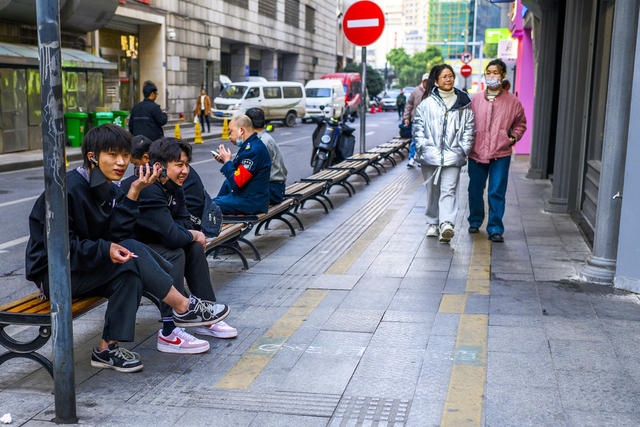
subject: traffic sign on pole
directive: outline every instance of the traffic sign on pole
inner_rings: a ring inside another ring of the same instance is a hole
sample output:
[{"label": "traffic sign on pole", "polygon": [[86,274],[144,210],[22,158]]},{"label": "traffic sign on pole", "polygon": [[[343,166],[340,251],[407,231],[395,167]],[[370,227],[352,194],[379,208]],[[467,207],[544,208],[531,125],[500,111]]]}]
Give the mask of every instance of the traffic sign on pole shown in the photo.
[{"label": "traffic sign on pole", "polygon": [[460,71],[461,75],[465,77],[467,77],[471,75],[472,73],[472,68],[470,65],[466,64],[465,64],[461,67]]},{"label": "traffic sign on pole", "polygon": [[380,36],[384,30],[385,22],[384,14],[380,7],[374,2],[367,0],[362,0],[353,4],[346,10],[343,20],[343,31],[347,39],[352,43],[358,46],[367,46],[375,42]]},{"label": "traffic sign on pole", "polygon": [[461,54],[461,61],[466,64],[468,64],[472,61],[473,57],[472,53],[466,51]]}]

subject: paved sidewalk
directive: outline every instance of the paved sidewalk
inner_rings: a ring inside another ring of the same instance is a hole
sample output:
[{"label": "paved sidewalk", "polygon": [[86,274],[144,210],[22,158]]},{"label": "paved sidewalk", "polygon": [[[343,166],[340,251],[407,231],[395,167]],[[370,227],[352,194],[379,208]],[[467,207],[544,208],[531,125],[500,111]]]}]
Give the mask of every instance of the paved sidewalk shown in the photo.
[{"label": "paved sidewalk", "polygon": [[[572,281],[588,250],[570,217],[545,215],[541,209],[550,189],[549,182],[525,180],[526,160],[513,161],[506,216],[505,244],[490,244],[484,232],[474,236],[466,234],[466,176],[461,184],[461,208],[456,224],[457,234],[450,246],[425,238],[424,197],[421,173],[402,164],[364,186],[359,178],[352,178],[358,192],[352,199],[337,189],[332,197],[337,208],[328,215],[310,204],[301,213],[306,230],[291,238],[283,227],[253,239],[264,257],[245,272],[236,258],[209,260],[218,298],[233,307],[228,322],[240,330],[235,340],[211,340],[211,351],[197,356],[160,354],[155,348],[155,334],[159,326],[157,308],[145,302],[139,312],[135,350],[141,353],[146,368],[138,374],[121,374],[89,367],[90,348],[99,339],[104,311],[98,308],[74,322],[78,414],[83,424],[283,426],[401,425],[422,426],[462,424],[496,426],[551,425],[640,425],[640,304],[636,295]],[[0,413],[11,412],[16,424],[43,425],[53,418],[52,381],[30,362],[10,361],[0,368]]]}]

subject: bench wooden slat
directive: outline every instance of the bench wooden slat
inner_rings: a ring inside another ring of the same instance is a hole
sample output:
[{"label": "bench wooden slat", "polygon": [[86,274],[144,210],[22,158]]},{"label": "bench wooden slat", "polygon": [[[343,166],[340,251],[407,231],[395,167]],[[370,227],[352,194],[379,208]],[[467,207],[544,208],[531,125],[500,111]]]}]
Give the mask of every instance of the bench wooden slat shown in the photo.
[{"label": "bench wooden slat", "polygon": [[[50,299],[40,299],[40,293],[36,292],[0,307],[0,312],[6,312],[20,314],[50,314]],[[99,296],[90,297],[76,298],[72,300],[72,316],[75,317],[91,308],[105,299]],[[16,310],[19,305],[20,306],[25,307],[20,311]],[[28,307],[24,302],[29,302],[31,303]],[[16,303],[21,303],[17,306]]]}]

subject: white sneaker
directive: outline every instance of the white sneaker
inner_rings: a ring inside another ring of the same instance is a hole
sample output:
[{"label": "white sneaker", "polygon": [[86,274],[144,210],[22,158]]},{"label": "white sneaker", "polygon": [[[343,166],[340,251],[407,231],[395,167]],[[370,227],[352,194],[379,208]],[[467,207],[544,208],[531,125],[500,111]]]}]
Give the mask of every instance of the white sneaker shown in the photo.
[{"label": "white sneaker", "polygon": [[439,233],[439,231],[438,226],[434,224],[430,224],[427,229],[426,236],[429,237],[438,237]]},{"label": "white sneaker", "polygon": [[453,238],[454,234],[454,228],[452,224],[448,222],[445,222],[440,225],[440,242],[444,242],[447,243]]},{"label": "white sneaker", "polygon": [[197,338],[185,331],[183,328],[175,327],[171,334],[169,336],[165,336],[162,334],[162,330],[159,330],[157,338],[157,350],[161,352],[184,354],[196,354],[208,351],[210,347],[209,342]]},{"label": "white sneaker", "polygon": [[238,337],[237,329],[232,327],[225,322],[221,321],[217,323],[209,326],[194,327],[193,332],[200,335],[204,335],[211,336],[217,338],[221,338],[225,339]]},{"label": "white sneaker", "polygon": [[408,169],[409,168],[413,168],[415,165],[415,160],[412,158],[411,160],[410,158],[407,164]]}]

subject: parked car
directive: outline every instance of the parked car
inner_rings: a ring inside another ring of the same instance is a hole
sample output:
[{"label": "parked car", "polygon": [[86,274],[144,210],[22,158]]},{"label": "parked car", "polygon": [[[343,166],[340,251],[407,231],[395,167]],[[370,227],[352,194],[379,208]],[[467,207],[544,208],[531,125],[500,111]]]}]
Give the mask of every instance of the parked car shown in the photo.
[{"label": "parked car", "polygon": [[345,104],[346,110],[346,114],[357,118],[361,101],[361,79],[359,73],[334,73],[322,76],[322,79],[337,79],[341,80],[346,98]]},{"label": "parked car", "polygon": [[397,109],[396,101],[397,97],[400,93],[400,89],[391,89],[382,94],[381,101],[383,110],[388,111]]},{"label": "parked car", "polygon": [[306,105],[306,114],[302,121],[316,117],[341,118],[346,109],[345,102],[346,98],[341,80],[335,79],[322,79],[318,80],[311,80],[305,85]]},{"label": "parked car", "polygon": [[214,99],[214,103],[212,107],[212,114],[214,119],[229,119],[244,112],[250,108],[257,107],[264,111],[266,121],[282,120],[286,126],[290,127],[295,125],[297,117],[304,117],[306,113],[306,99],[302,84],[297,82],[275,81],[258,81],[254,82],[239,82],[228,85],[220,95]]}]

